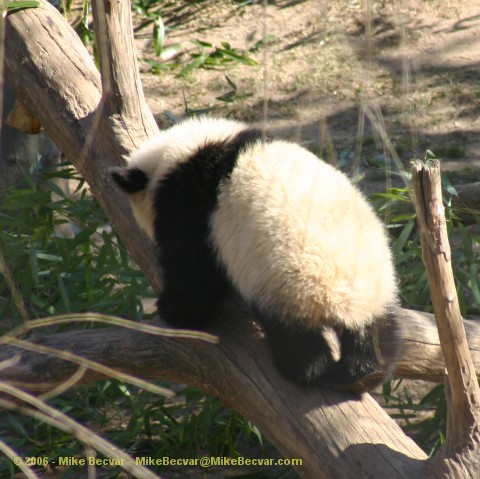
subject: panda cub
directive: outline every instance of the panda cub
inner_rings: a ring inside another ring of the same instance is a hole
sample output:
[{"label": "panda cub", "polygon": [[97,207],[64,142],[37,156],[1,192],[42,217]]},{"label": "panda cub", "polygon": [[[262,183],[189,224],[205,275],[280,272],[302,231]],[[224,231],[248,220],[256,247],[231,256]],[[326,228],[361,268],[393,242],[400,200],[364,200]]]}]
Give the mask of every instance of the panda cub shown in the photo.
[{"label": "panda cub", "polygon": [[265,332],[276,366],[284,376],[302,385],[324,385],[348,389],[367,390],[382,382],[398,355],[400,326],[395,318],[397,303],[396,276],[384,227],[362,195],[341,172],[298,145],[284,141],[265,139],[260,131],[237,121],[200,117],[186,120],[162,132],[133,154],[127,166],[111,169],[112,180],[129,196],[135,219],[157,245],[164,286],[157,304],[161,318],[175,327],[204,330],[226,296],[235,289],[252,310]]}]

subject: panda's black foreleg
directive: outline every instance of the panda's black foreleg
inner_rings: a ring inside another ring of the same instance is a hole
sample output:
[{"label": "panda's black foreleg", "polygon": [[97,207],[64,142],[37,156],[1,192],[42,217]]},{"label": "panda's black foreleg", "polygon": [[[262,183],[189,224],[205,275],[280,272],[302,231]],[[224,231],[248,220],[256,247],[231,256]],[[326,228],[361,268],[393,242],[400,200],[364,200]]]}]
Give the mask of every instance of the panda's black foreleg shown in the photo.
[{"label": "panda's black foreleg", "polygon": [[160,318],[172,326],[185,329],[206,330],[213,320],[218,308],[230,290],[229,284],[222,273],[204,251],[199,252],[192,248],[180,252],[164,250],[161,262],[164,288],[157,302],[157,306]]}]

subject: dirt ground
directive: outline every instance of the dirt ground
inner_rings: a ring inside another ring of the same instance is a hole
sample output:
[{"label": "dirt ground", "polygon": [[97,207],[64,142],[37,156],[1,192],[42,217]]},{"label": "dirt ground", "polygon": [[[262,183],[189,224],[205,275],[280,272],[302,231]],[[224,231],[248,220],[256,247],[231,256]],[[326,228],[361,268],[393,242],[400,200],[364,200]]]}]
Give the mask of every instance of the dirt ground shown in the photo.
[{"label": "dirt ground", "polygon": [[[150,26],[137,32],[140,64],[148,103],[162,127],[168,125],[170,116],[182,116],[186,110],[207,110],[267,126],[274,134],[301,142],[331,161],[344,160],[346,169],[351,168],[355,159],[363,166],[388,159],[388,140],[405,167],[412,158],[423,158],[428,148],[443,160],[442,168],[453,176],[454,181],[467,182],[480,179],[480,143],[479,139],[480,85],[478,81],[480,61],[480,1],[405,0],[401,2],[298,0],[257,1],[243,6],[240,1],[203,1],[190,16],[182,17],[181,28],[169,30],[169,17],[165,16],[167,31],[165,48],[182,43],[181,53],[173,60],[184,65],[189,61],[189,52],[200,50],[189,41],[197,39],[219,46],[224,40],[257,61],[257,66],[236,65],[228,68],[196,69],[185,78],[178,78],[179,68],[154,74],[147,60],[153,58]],[[231,91],[225,75],[238,87],[234,101],[226,104],[216,98]],[[253,46],[268,36],[268,44],[252,52]],[[175,16],[170,22],[175,27]]]}]

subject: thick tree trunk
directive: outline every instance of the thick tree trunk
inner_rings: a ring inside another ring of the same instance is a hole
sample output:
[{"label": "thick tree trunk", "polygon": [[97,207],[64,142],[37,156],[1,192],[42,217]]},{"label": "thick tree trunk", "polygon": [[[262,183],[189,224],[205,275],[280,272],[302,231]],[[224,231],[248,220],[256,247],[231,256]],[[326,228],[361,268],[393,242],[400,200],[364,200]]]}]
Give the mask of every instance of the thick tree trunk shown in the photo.
[{"label": "thick tree trunk", "polygon": [[[221,398],[223,402],[251,419],[286,457],[303,459],[303,466],[298,468],[299,474],[306,478],[341,477],[393,477],[426,477],[426,457],[367,394],[360,397],[328,390],[302,390],[278,377],[260,333],[236,304],[226,304],[217,332],[223,340],[217,345],[196,339],[172,338],[141,333],[131,329],[111,328],[73,331],[32,337],[30,343],[16,344],[14,338],[2,338],[11,345],[4,344],[0,350],[0,362],[16,358],[11,364],[0,371],[0,379],[38,394],[50,390],[68,380],[78,370],[79,362],[35,351],[38,346],[71,353],[136,377],[167,380],[190,384]],[[445,365],[433,315],[402,309],[399,317],[406,327],[401,357],[394,376],[443,382]],[[478,377],[480,375],[480,325],[475,321],[464,321]],[[87,383],[103,379],[106,374],[93,369],[88,369],[77,383]]]},{"label": "thick tree trunk", "polygon": [[[26,388],[33,392],[40,393],[51,389],[67,379],[77,368],[77,363],[52,356],[47,356],[36,351],[36,346],[41,345],[57,349],[64,350],[131,375],[152,379],[164,379],[186,383],[192,381],[198,384],[202,381],[197,373],[187,378],[176,359],[175,348],[179,345],[178,355],[193,340],[184,338],[169,338],[153,336],[135,330],[135,323],[131,323],[133,329],[107,328],[97,330],[74,330],[69,332],[45,335],[34,333],[30,340],[32,347],[15,345],[14,337],[8,335],[0,339],[0,344],[6,343],[0,351],[0,362],[13,356],[16,352],[21,351],[22,355],[19,361],[0,371],[0,380],[17,381],[22,382]],[[398,315],[404,326],[404,331],[400,357],[393,375],[400,378],[429,381],[435,383],[443,383],[445,375],[445,363],[433,314],[404,309],[400,309]],[[477,377],[480,378],[480,322],[466,320],[464,324]],[[89,369],[78,382],[87,383],[105,378],[107,374]],[[234,320],[226,316],[218,326],[222,339],[231,335],[229,331]],[[259,344],[258,335],[246,328],[253,349]],[[242,321],[246,320],[241,314],[236,312],[235,306],[231,305],[230,310]],[[172,359],[168,364],[159,365],[169,354]],[[89,320],[79,314],[82,321]],[[163,323],[151,323],[161,327]],[[213,347],[210,343],[207,348]]]}]

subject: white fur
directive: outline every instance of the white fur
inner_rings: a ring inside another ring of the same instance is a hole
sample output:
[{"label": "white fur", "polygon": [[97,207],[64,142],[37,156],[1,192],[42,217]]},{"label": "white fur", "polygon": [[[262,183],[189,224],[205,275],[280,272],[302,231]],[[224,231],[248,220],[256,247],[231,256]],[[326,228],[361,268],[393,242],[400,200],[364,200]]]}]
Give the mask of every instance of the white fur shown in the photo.
[{"label": "white fur", "polygon": [[345,175],[297,145],[279,141],[257,144],[242,153],[229,181],[222,186],[217,209],[211,219],[213,241],[230,276],[244,298],[253,299],[275,313],[282,320],[299,319],[307,326],[316,328],[335,323],[358,329],[369,324],[394,303],[396,292],[395,278],[391,256],[383,226],[359,191],[354,188]]},{"label": "white fur", "polygon": [[232,120],[221,119],[210,117],[188,119],[179,123],[168,129],[164,130],[141,146],[131,157],[129,161],[129,167],[138,167],[146,173],[151,183],[155,183],[179,165],[189,160],[192,154],[205,144],[211,142],[221,142],[230,138],[243,131],[247,128],[246,124]]},{"label": "white fur", "polygon": [[133,153],[128,163],[128,167],[137,167],[144,171],[149,179],[147,189],[136,194],[130,195],[131,206],[135,217],[140,226],[153,240],[153,220],[155,216],[152,205],[153,193],[159,181],[180,164],[186,162],[197,149],[208,141],[221,142],[243,131],[247,128],[246,124],[232,120],[228,120],[209,117],[188,119],[162,131],[142,145],[138,150]]}]

